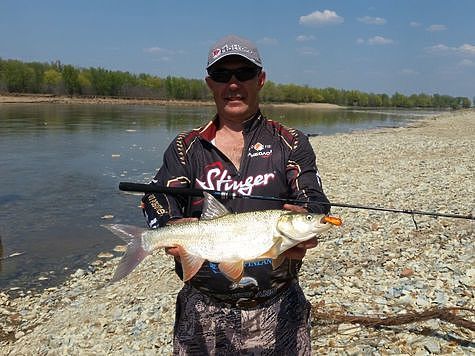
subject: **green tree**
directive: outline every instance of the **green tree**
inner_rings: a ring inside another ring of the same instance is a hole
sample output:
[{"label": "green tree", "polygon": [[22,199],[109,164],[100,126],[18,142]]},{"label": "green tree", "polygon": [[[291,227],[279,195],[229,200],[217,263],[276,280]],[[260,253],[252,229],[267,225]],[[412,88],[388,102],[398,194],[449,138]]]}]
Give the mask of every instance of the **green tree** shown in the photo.
[{"label": "green tree", "polygon": [[80,86],[78,78],[79,76],[79,70],[74,67],[71,65],[66,65],[62,67],[62,75],[64,83],[65,90],[68,95],[79,94],[80,94]]},{"label": "green tree", "polygon": [[44,73],[43,77],[44,77],[43,81],[46,88],[46,92],[59,94],[59,90],[63,79],[62,76],[61,72],[55,69],[51,68],[52,69],[47,69]]},{"label": "green tree", "polygon": [[400,93],[397,92],[393,94],[393,95],[391,98],[392,106],[399,107],[408,107],[408,101],[407,97]]},{"label": "green tree", "polygon": [[80,87],[80,93],[84,95],[91,95],[92,93],[92,87],[91,80],[89,74],[89,72],[85,70],[79,72],[78,77],[78,83]]},{"label": "green tree", "polygon": [[383,106],[383,102],[382,97],[381,95],[373,94],[375,93],[370,93],[368,96],[368,106],[371,107],[379,107]]},{"label": "green tree", "polygon": [[34,83],[34,71],[25,64],[19,61],[15,60],[9,60],[4,63],[3,68],[3,74],[2,76],[6,87],[9,92],[14,92],[25,93],[33,91]]}]

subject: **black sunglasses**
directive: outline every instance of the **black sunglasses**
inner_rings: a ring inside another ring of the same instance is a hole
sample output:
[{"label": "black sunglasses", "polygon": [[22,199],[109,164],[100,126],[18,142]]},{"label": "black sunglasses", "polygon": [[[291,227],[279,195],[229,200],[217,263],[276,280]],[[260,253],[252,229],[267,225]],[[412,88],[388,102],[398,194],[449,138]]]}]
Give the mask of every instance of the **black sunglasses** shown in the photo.
[{"label": "black sunglasses", "polygon": [[253,68],[249,67],[244,67],[232,70],[224,69],[220,69],[212,70],[208,73],[212,80],[216,82],[225,83],[229,82],[234,74],[235,78],[241,82],[249,80],[253,78],[262,71],[257,67]]}]

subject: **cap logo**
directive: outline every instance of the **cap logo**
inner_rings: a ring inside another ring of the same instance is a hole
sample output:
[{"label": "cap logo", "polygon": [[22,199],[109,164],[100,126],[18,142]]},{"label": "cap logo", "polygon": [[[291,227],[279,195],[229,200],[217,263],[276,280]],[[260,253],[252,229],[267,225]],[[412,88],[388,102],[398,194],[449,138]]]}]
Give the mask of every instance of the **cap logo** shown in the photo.
[{"label": "cap logo", "polygon": [[226,44],[222,47],[213,49],[212,54],[213,59],[214,59],[221,55],[231,51],[246,53],[253,54],[254,52],[248,48],[240,45],[238,44],[234,44],[230,45]]}]

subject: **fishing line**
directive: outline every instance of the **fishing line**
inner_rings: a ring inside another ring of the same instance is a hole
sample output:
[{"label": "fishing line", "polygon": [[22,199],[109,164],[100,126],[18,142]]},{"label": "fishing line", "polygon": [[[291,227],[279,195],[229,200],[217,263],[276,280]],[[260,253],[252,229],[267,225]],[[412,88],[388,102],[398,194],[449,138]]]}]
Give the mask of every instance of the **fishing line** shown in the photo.
[{"label": "fishing line", "polygon": [[248,199],[274,201],[291,204],[326,205],[337,207],[356,209],[399,213],[412,215],[414,220],[414,215],[421,215],[462,219],[475,220],[475,218],[472,214],[464,215],[448,213],[433,212],[414,210],[370,206],[330,202],[305,201],[296,199],[290,199],[277,197],[256,195],[242,195],[232,192],[227,192],[212,190],[191,188],[169,187],[146,184],[127,182],[119,182],[119,189],[123,191],[150,193],[160,193],[176,195],[193,196],[203,196],[203,192],[207,192],[216,198],[225,199]]}]

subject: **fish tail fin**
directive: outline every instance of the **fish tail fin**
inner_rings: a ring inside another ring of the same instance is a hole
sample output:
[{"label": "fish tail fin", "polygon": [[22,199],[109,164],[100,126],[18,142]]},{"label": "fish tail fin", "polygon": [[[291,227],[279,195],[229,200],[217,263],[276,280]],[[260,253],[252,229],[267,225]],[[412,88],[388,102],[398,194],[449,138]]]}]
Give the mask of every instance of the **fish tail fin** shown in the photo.
[{"label": "fish tail fin", "polygon": [[127,243],[127,249],[115,271],[114,275],[110,282],[113,283],[125,277],[146,257],[151,254],[143,248],[142,241],[142,234],[146,229],[128,225],[116,224],[110,224],[108,225],[102,225],[102,226],[121,238]]}]

